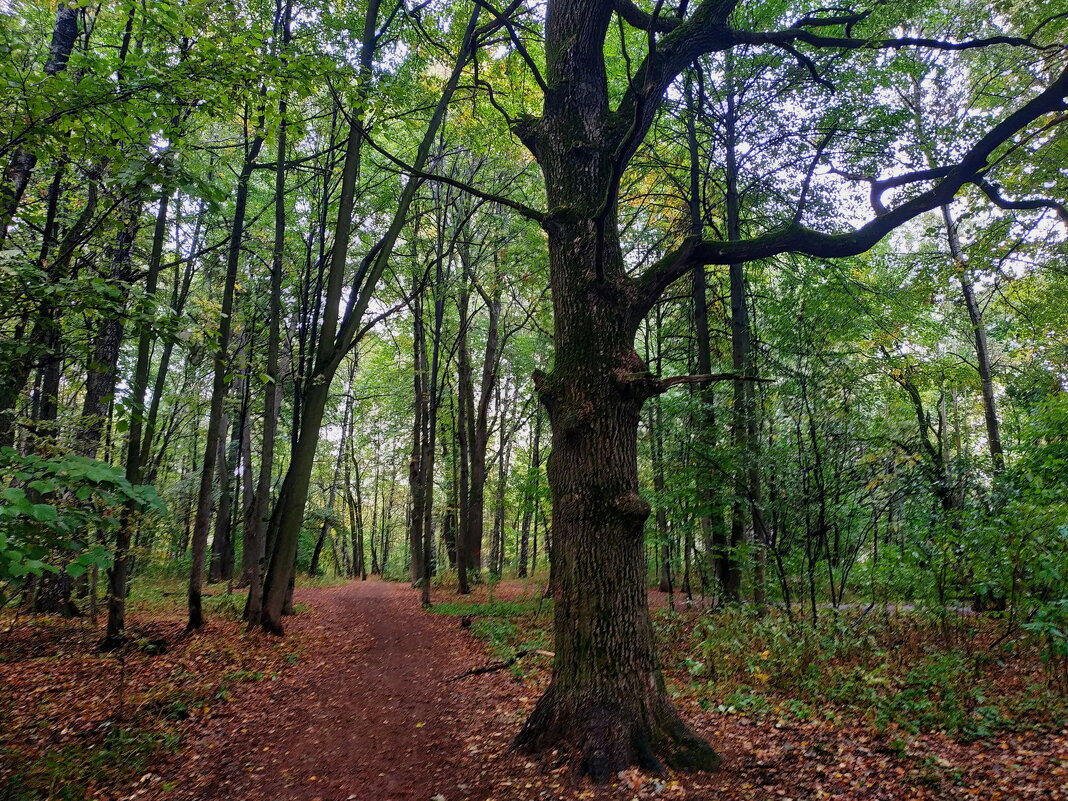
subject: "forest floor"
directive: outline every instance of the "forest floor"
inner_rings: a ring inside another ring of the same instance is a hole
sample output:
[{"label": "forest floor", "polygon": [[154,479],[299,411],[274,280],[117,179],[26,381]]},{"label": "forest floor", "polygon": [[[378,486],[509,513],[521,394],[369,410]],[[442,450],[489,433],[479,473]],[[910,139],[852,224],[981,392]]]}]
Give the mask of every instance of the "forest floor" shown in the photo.
[{"label": "forest floor", "polygon": [[[652,777],[630,770],[602,788],[575,779],[565,754],[530,760],[508,747],[548,678],[549,659],[535,653],[507,668],[477,675],[462,674],[506,659],[519,648],[545,650],[552,603],[541,601],[536,583],[515,582],[480,589],[461,601],[446,589],[435,592],[433,612],[421,610],[418,595],[405,584],[372,581],[298,589],[296,599],[302,613],[288,619],[285,640],[243,633],[238,623],[218,614],[204,631],[184,637],[177,619],[142,625],[135,647],[120,658],[93,653],[93,627],[61,621],[10,628],[0,644],[0,796],[12,799],[143,799],[147,801],[610,801],[690,799],[716,801],[931,799],[1068,799],[1068,738],[1063,719],[1002,728],[967,738],[940,732],[914,732],[893,722],[877,728],[858,715],[811,714],[772,699],[761,706],[732,697],[710,701],[693,658],[665,659],[669,685],[687,720],[724,755],[723,769],[713,774]],[[663,646],[680,650],[706,613],[659,610],[655,615]]]}]

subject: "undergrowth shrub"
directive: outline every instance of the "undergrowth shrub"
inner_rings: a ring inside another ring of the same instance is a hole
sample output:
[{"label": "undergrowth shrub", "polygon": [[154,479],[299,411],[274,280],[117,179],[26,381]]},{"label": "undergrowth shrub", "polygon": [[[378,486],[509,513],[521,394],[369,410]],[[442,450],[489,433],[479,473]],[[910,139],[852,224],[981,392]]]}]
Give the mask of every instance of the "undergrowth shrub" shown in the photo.
[{"label": "undergrowth shrub", "polygon": [[867,720],[880,732],[898,728],[908,732],[942,731],[965,740],[1041,723],[1063,724],[1068,708],[1065,697],[1049,684],[1026,680],[1027,666],[1035,662],[1034,652],[1018,641],[1002,642],[992,636],[994,621],[975,618],[948,626],[938,618],[910,615],[873,619],[860,625],[830,615],[815,627],[774,614],[759,616],[742,607],[699,618],[686,654],[667,654],[690,676],[690,688],[703,706],[727,713],[772,714],[804,720],[820,713],[833,718],[844,711]]}]

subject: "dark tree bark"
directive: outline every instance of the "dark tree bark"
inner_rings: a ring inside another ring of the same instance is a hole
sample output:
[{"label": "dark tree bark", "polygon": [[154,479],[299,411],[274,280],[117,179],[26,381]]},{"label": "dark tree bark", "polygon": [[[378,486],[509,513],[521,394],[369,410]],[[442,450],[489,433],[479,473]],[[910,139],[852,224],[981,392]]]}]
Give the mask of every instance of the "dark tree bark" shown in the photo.
[{"label": "dark tree bark", "polygon": [[[279,99],[278,111],[280,120],[276,144],[276,162],[274,190],[274,225],[271,262],[266,365],[267,385],[263,400],[263,417],[260,461],[250,518],[246,516],[244,528],[242,583],[250,586],[244,616],[250,627],[259,623],[262,611],[263,575],[278,423],[282,398],[282,371],[280,367],[280,349],[282,314],[282,277],[284,266],[286,223],[286,206],[285,202],[287,143],[287,102],[284,90]],[[278,25],[282,35],[281,56],[285,61],[291,37],[291,20],[292,2],[279,3]]]},{"label": "dark tree bark", "polygon": [[[664,468],[662,416],[658,405],[651,405],[648,409],[647,425],[648,429],[651,465],[653,474],[653,488],[657,498],[656,510],[654,514],[657,536],[659,543],[659,592],[673,595],[674,590],[672,563],[672,540],[664,495],[666,488]],[[653,319],[645,332],[645,347],[646,357],[652,362],[657,375],[662,371],[662,306],[657,306],[653,313]],[[655,339],[655,352],[650,351],[650,335]],[[673,605],[673,598],[668,601]]]},{"label": "dark tree bark", "polygon": [[496,401],[500,441],[497,457],[498,475],[494,503],[494,520],[492,538],[491,572],[498,578],[502,575],[505,558],[505,497],[515,430],[515,426],[509,422],[511,415],[510,410],[517,410],[515,392],[510,400],[505,403],[499,383],[495,393],[497,397]]},{"label": "dark tree bark", "polygon": [[426,517],[424,513],[427,494],[427,486],[432,480],[427,471],[426,452],[430,411],[430,396],[426,352],[426,341],[422,299],[418,295],[413,302],[413,418],[411,456],[409,466],[409,483],[410,505],[408,540],[410,558],[409,573],[412,587],[419,586],[425,572],[423,542]]},{"label": "dark tree bark", "polygon": [[542,118],[524,133],[543,170],[550,213],[546,219],[554,316],[555,363],[550,375],[537,374],[536,385],[549,416],[554,444],[547,464],[553,504],[554,631],[555,651],[552,681],[516,740],[520,747],[535,752],[567,744],[582,751],[582,768],[600,782],[631,763],[657,769],[663,759],[675,767],[712,768],[720,761],[711,748],[687,727],[668,700],[657,664],[645,589],[644,525],[651,507],[638,493],[637,433],[643,402],[657,391],[634,347],[634,335],[644,310],[637,314],[618,239],[615,200],[622,165],[629,156],[627,125],[617,129],[609,118],[603,48],[613,3],[575,4],[553,2],[546,21],[547,89]]},{"label": "dark tree bark", "polygon": [[[345,457],[347,444],[351,441],[354,434],[355,422],[353,418],[353,399],[351,379],[355,369],[355,363],[353,365],[346,394],[346,398],[341,427],[342,437],[338,444],[332,483],[329,489],[327,506],[328,516],[324,520],[313,553],[309,568],[309,575],[313,577],[318,575],[319,562],[323,546],[334,524],[332,518],[335,508],[338,487],[341,482],[342,476],[346,463]],[[357,535],[353,528],[353,538]]]},{"label": "dark tree bark", "polygon": [[[270,527],[276,532],[265,582],[262,624],[267,631],[282,634],[281,613],[294,570],[297,546],[321,424],[332,379],[345,356],[356,343],[369,304],[406,221],[419,181],[411,177],[403,188],[390,227],[361,263],[359,290],[348,299],[343,318],[339,318],[346,267],[362,136],[362,107],[351,117],[334,240],[313,374],[308,384],[300,424],[290,464]],[[470,56],[477,11],[470,20],[458,60],[427,125],[414,162],[415,169],[421,171],[425,165],[460,77],[462,67]],[[378,38],[375,28],[379,5],[378,0],[372,0],[366,15],[360,58],[360,76],[366,91]]]},{"label": "dark tree bark", "polygon": [[264,140],[262,134],[257,132],[249,145],[236,186],[234,214],[228,248],[218,333],[214,343],[212,388],[196,512],[192,536],[192,561],[188,592],[188,630],[194,630],[202,626],[204,622],[201,600],[209,528],[211,523],[213,502],[213,487],[219,443],[222,436],[223,408],[228,389],[226,378],[229,366],[230,342],[234,310],[235,287],[245,228],[245,215],[248,197],[248,184]]},{"label": "dark tree bark", "polygon": [[[125,603],[129,565],[129,551],[136,525],[137,513],[129,504],[123,511],[116,537],[116,546],[112,565],[108,570],[108,618],[102,648],[111,649],[120,646],[125,637]],[[149,325],[142,325],[139,330],[136,360],[130,394],[132,413],[127,442],[124,473],[127,480],[136,486],[143,482],[145,461],[142,448],[145,395],[147,391],[150,371],[152,334]],[[160,195],[145,285],[146,294],[150,297],[156,294],[163,248],[167,234],[167,219],[171,192],[167,189]]]},{"label": "dark tree bark", "polygon": [[456,429],[458,469],[458,490],[457,569],[459,594],[470,594],[468,573],[472,566],[470,562],[474,549],[471,543],[470,520],[470,456],[474,414],[472,373],[468,340],[469,311],[470,297],[465,282],[461,282],[458,305],[460,318],[457,348],[457,424]]},{"label": "dark tree bark", "polygon": [[487,334],[478,395],[476,404],[470,365],[466,370],[466,382],[461,370],[461,404],[466,404],[465,418],[467,423],[466,439],[470,467],[466,511],[461,525],[466,552],[465,557],[467,569],[477,574],[481,570],[485,509],[485,487],[487,479],[487,454],[489,443],[490,406],[498,375],[498,343],[501,303],[499,291],[492,294],[486,293],[476,279],[470,255],[465,248],[461,248],[461,256],[468,279],[481,296],[487,308]]},{"label": "dark tree bark", "polygon": [[[751,380],[735,380],[734,387],[732,433],[732,443],[739,458],[739,466],[736,472],[729,547],[721,574],[724,596],[727,601],[740,601],[742,566],[738,550],[748,539],[756,547],[759,580],[754,580],[754,600],[758,605],[763,603],[763,569],[764,525],[760,504],[760,478],[757,455],[758,427],[755,385]],[[744,262],[738,261],[729,266],[731,321],[732,367],[735,375],[752,377],[756,374],[747,294]],[[727,111],[724,122],[726,146],[726,230],[728,241],[738,241],[742,238],[737,149],[738,141],[736,99],[733,77],[728,75]],[[728,71],[732,62],[728,58]]]},{"label": "dark tree bark", "polygon": [[[709,468],[703,471],[697,483],[697,494],[709,511],[700,516],[699,523],[703,540],[704,556],[702,571],[702,583],[705,592],[715,583],[717,592],[722,586],[719,580],[720,555],[726,553],[727,531],[723,511],[721,477],[715,469]],[[704,222],[701,207],[701,190],[703,171],[696,129],[696,121],[703,99],[702,73],[696,69],[686,76],[684,87],[688,155],[689,159],[689,188],[688,205],[691,235],[699,237],[704,234]],[[695,372],[700,376],[712,373],[711,352],[711,339],[708,318],[707,280],[704,265],[694,268],[691,288],[696,356]],[[715,410],[715,394],[712,384],[696,388],[700,401],[700,409],[696,416],[695,428],[701,441],[714,451],[718,446],[718,435]]]},{"label": "dark tree bark", "polygon": [[[91,458],[96,458],[116,386],[119,354],[124,328],[121,314],[105,314],[98,322],[98,329],[93,338],[93,352],[88,366],[80,426],[76,436],[79,452]],[[109,255],[110,277],[121,289],[125,300],[127,286],[132,277],[132,250],[140,219],[140,203],[135,203],[128,213]]]}]

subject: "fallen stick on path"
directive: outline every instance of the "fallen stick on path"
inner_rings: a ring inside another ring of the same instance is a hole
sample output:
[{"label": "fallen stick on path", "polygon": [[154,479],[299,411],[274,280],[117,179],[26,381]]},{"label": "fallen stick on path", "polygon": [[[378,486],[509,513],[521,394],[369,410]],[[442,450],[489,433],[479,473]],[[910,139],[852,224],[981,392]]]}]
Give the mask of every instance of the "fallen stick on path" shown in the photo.
[{"label": "fallen stick on path", "polygon": [[480,675],[505,669],[510,667],[523,657],[534,654],[550,657],[555,657],[555,652],[538,649],[527,649],[519,651],[510,659],[467,671],[451,678],[449,681],[455,681],[468,676]]}]

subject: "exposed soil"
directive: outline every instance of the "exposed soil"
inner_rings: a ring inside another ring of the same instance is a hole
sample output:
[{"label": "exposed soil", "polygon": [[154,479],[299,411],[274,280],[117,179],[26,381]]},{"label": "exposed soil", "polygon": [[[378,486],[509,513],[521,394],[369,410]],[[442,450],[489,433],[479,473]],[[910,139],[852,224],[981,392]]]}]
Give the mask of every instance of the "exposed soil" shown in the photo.
[{"label": "exposed soil", "polygon": [[137,798],[195,799],[199,801],[274,801],[372,799],[387,801],[427,800],[439,794],[449,801],[490,797],[490,785],[470,750],[521,703],[522,688],[505,674],[481,676],[477,689],[449,679],[488,661],[482,648],[459,628],[458,619],[427,614],[420,608],[418,594],[403,584],[370,581],[329,588],[298,591],[294,600],[310,605],[310,612],[287,619],[287,626],[300,633],[306,648],[298,663],[274,681],[247,686],[230,704],[214,713],[201,732],[188,736],[188,747],[135,794]]}]

